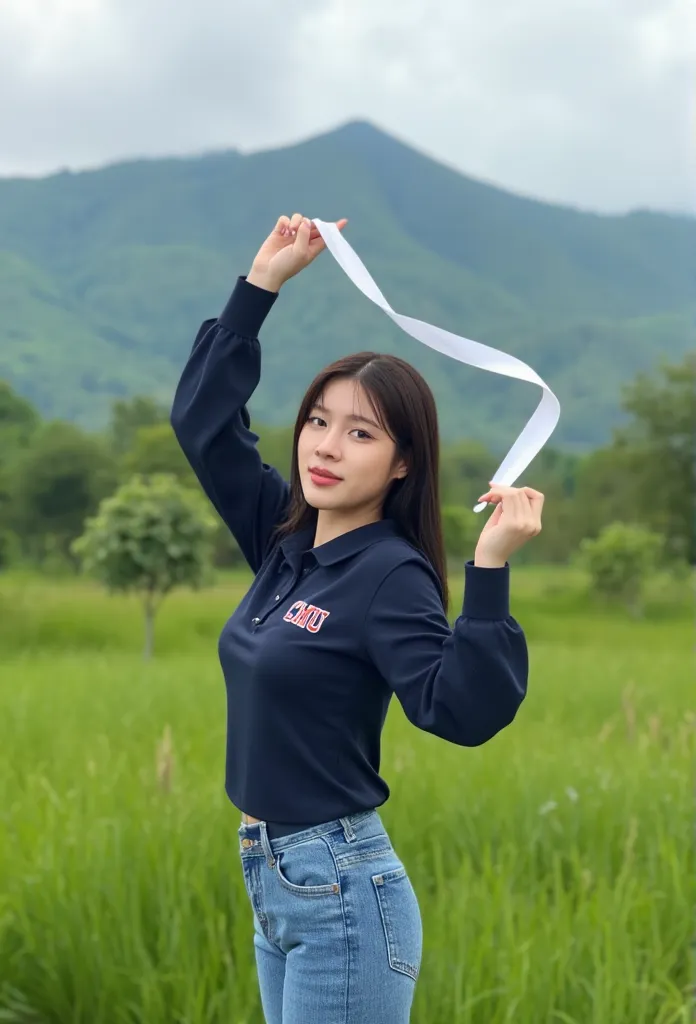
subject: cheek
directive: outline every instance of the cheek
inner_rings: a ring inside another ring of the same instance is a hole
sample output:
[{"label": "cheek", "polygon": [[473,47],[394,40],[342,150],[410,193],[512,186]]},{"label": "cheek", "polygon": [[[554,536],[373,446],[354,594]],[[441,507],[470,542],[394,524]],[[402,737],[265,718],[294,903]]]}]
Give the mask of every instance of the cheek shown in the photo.
[{"label": "cheek", "polygon": [[371,485],[381,487],[386,483],[389,477],[390,467],[390,460],[381,452],[374,451],[369,453],[364,460],[364,471],[365,479],[370,481]]}]

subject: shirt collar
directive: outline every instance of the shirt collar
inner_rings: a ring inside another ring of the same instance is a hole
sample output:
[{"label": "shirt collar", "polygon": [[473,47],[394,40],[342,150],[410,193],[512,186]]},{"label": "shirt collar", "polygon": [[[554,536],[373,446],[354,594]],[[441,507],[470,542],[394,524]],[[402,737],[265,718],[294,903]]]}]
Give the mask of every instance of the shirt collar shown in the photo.
[{"label": "shirt collar", "polygon": [[351,530],[317,547],[312,547],[316,526],[312,525],[285,538],[280,544],[284,556],[294,569],[298,568],[305,553],[310,551],[320,566],[327,566],[335,564],[360,552],[378,540],[401,535],[394,518],[385,518]]}]

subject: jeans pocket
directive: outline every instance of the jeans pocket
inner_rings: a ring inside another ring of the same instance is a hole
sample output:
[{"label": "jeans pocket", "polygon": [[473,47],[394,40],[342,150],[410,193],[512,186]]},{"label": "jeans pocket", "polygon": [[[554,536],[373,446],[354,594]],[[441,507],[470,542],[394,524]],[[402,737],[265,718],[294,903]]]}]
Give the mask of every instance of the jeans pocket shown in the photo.
[{"label": "jeans pocket", "polygon": [[394,970],[406,974],[416,981],[420,970],[423,938],[421,917],[417,897],[404,865],[390,871],[372,876],[372,880],[378,901],[390,966]]},{"label": "jeans pocket", "polygon": [[322,840],[318,839],[292,847],[275,854],[275,871],[282,886],[287,890],[297,895],[308,896],[323,896],[337,894],[341,891],[335,862],[329,848]]}]

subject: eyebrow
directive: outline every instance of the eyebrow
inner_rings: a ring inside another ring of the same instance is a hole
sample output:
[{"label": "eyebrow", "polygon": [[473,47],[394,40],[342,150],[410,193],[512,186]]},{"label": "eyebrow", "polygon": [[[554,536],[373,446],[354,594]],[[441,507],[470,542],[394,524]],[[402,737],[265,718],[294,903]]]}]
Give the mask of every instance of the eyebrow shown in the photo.
[{"label": "eyebrow", "polygon": [[[363,422],[369,424],[379,430],[383,429],[379,424],[370,418],[351,414],[346,417],[346,419],[352,422]],[[319,402],[316,402],[311,408],[327,414],[329,411],[326,407]]]}]

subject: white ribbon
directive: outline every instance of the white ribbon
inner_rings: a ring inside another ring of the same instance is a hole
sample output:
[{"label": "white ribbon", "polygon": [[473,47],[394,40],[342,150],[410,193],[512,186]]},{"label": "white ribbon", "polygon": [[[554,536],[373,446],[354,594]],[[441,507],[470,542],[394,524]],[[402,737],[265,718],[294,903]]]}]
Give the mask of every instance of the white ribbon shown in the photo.
[{"label": "white ribbon", "polygon": [[[535,371],[516,357],[481,343],[462,337],[436,326],[395,312],[390,306],[357,254],[343,236],[335,223],[314,218],[313,222],[336,261],[356,286],[408,334],[432,348],[452,358],[478,368],[539,385],[542,390],[540,402],[524,428],[492,478],[494,484],[511,486],[538,453],[551,435],[560,417],[560,404],[555,395]],[[483,501],[474,507],[474,512],[481,512],[488,503]]]}]

